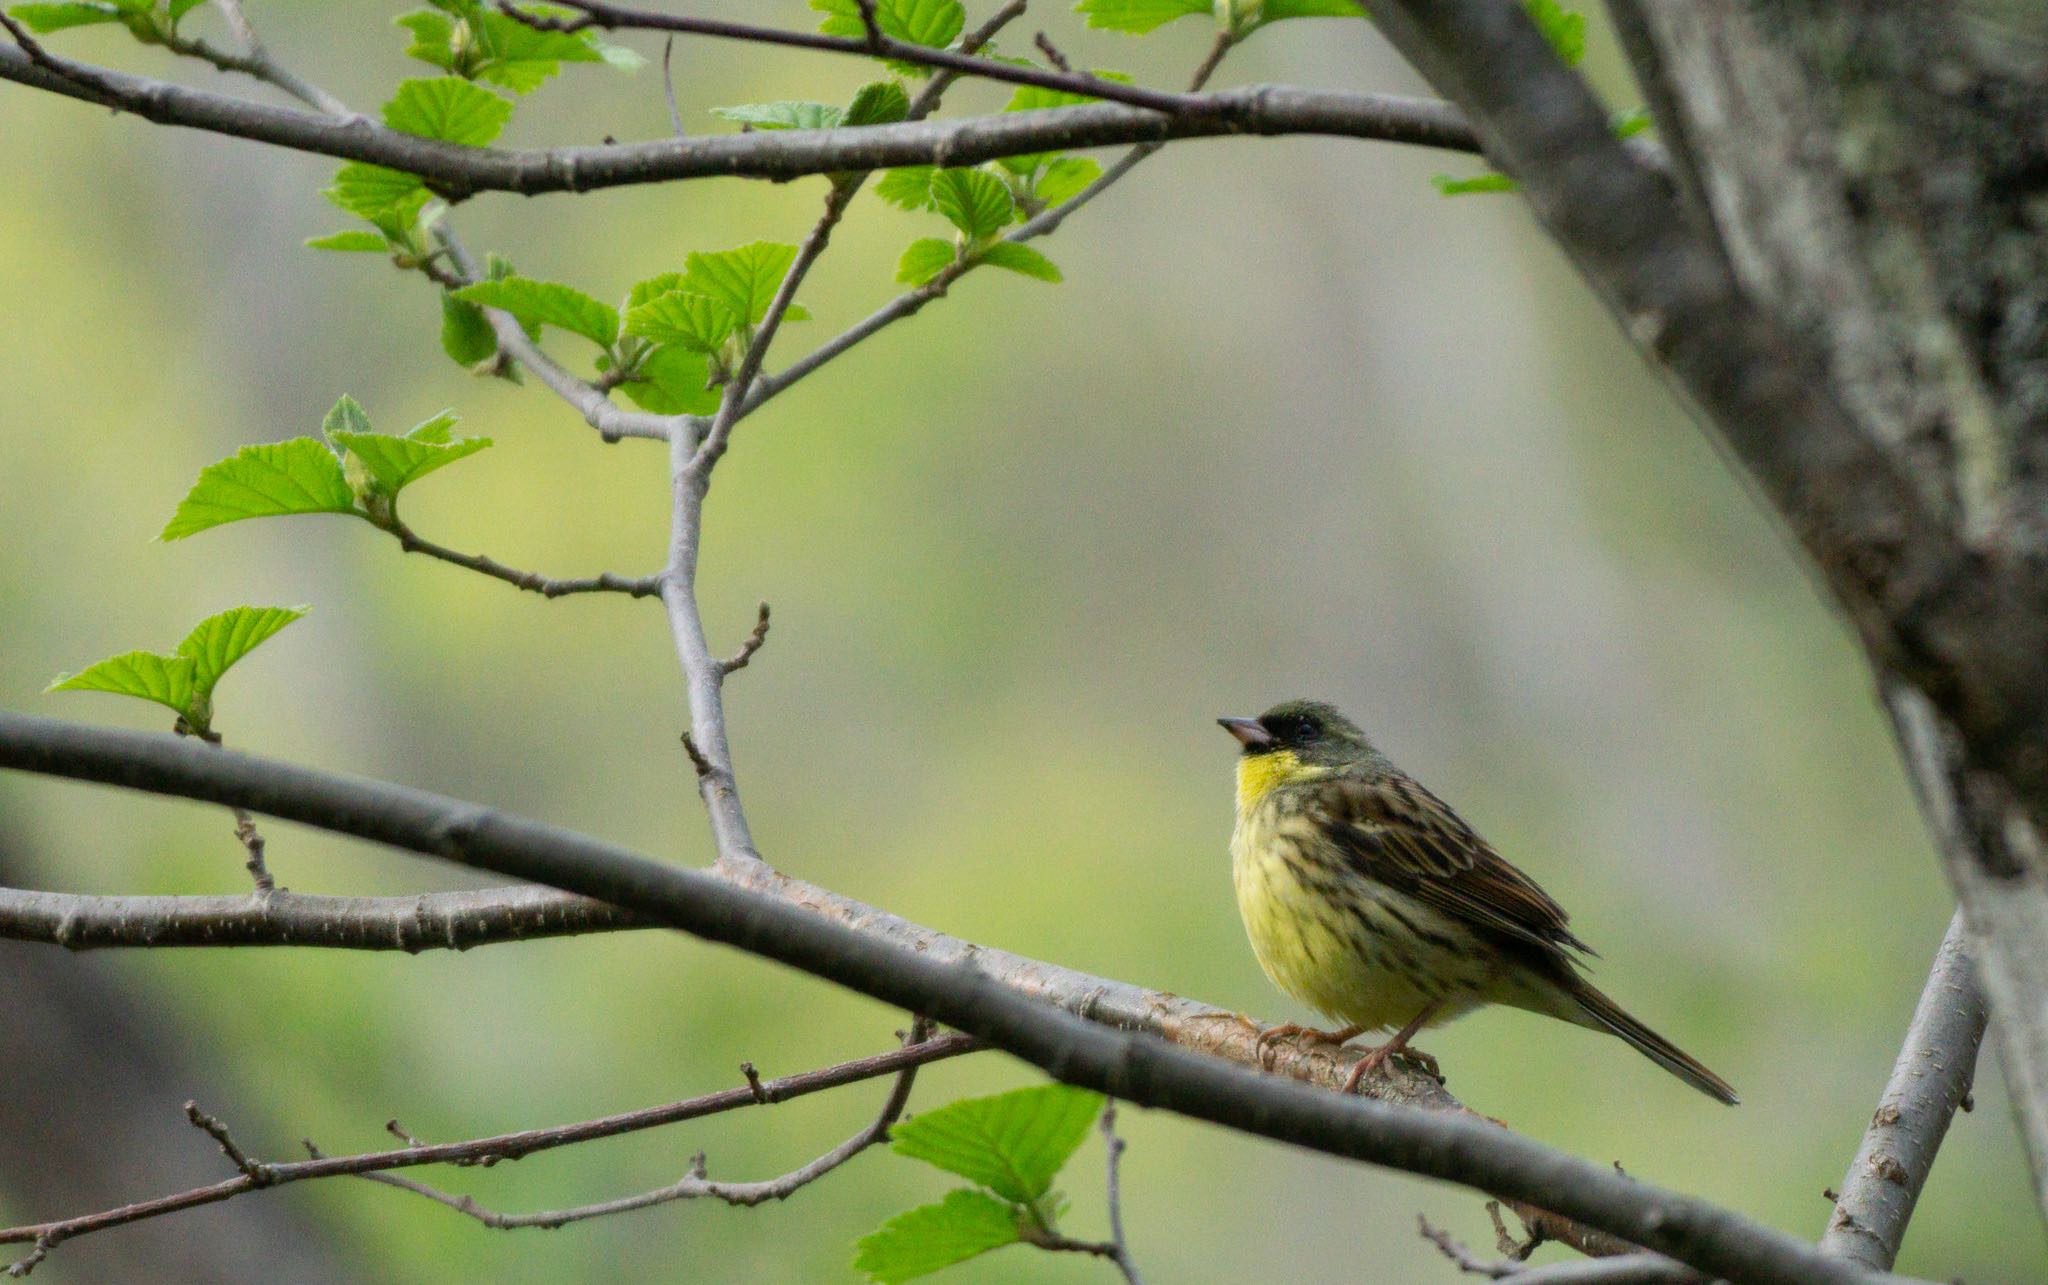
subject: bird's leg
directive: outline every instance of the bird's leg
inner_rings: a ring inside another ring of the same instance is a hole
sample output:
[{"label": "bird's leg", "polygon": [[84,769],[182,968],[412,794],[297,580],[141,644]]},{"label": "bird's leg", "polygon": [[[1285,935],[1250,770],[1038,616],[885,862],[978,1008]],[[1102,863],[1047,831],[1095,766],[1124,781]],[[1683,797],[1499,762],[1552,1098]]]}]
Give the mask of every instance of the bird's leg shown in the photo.
[{"label": "bird's leg", "polygon": [[1267,1056],[1278,1041],[1298,1036],[1317,1042],[1341,1045],[1365,1031],[1366,1026],[1356,1025],[1333,1031],[1327,1031],[1294,1023],[1287,1023],[1269,1029],[1260,1034],[1255,1041],[1255,1053],[1262,1067],[1267,1064]]},{"label": "bird's leg", "polygon": [[1394,1054],[1404,1051],[1409,1041],[1420,1031],[1442,1006],[1443,1001],[1437,1000],[1430,1003],[1386,1043],[1367,1052],[1353,1067],[1342,1088],[1343,1093],[1354,1093],[1363,1078],[1383,1066]]}]

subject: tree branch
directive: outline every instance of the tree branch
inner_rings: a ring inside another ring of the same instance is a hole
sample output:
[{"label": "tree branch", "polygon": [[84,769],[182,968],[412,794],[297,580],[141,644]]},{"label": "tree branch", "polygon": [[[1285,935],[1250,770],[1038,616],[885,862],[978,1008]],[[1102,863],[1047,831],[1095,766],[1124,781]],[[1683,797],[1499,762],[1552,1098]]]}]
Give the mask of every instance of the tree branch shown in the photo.
[{"label": "tree branch", "polygon": [[56,944],[71,950],[148,947],[281,945],[418,952],[436,949],[465,950],[475,946],[655,926],[612,905],[543,888],[519,887],[384,897],[325,896],[278,890],[267,894],[239,896],[95,896],[0,888],[0,938]]},{"label": "tree branch", "polygon": [[1535,1266],[1515,1257],[1491,1260],[1481,1258],[1445,1231],[1431,1225],[1425,1217],[1418,1217],[1419,1232],[1462,1272],[1520,1285],[1694,1285],[1701,1280],[1696,1272],[1660,1254],[1640,1253]]},{"label": "tree branch", "polygon": [[30,1243],[36,1247],[30,1256],[9,1268],[10,1275],[23,1276],[55,1246],[80,1236],[231,1199],[259,1189],[338,1176],[371,1176],[395,1169],[427,1165],[488,1166],[569,1145],[625,1134],[768,1102],[777,1102],[891,1073],[900,1076],[891,1104],[908,1091],[907,1077],[920,1065],[976,1051],[982,1046],[966,1036],[948,1035],[908,1042],[899,1049],[763,1084],[764,1097],[745,1087],[579,1123],[439,1145],[413,1144],[401,1149],[332,1157],[317,1154],[305,1161],[258,1163],[234,1142],[222,1123],[187,1103],[187,1118],[214,1138],[239,1172],[237,1177],[203,1187],[71,1218],[0,1229],[0,1243]]},{"label": "tree branch", "polygon": [[1277,1140],[1461,1184],[1540,1205],[1713,1274],[1762,1282],[1862,1282],[1874,1279],[1861,1268],[1822,1256],[1805,1243],[1697,1199],[1655,1188],[1459,1113],[1406,1111],[1371,1099],[1331,1093],[1099,1024],[1111,990],[1075,1002],[1092,1022],[1033,996],[1057,971],[1043,967],[1006,985],[977,967],[891,942],[879,911],[859,931],[835,921],[830,910],[774,896],[733,880],[646,859],[590,837],[424,792],[183,744],[176,738],[78,726],[15,714],[0,714],[0,766],[236,806],[611,902],[635,914],[771,959],[966,1031],[1041,1067],[1057,1079]]},{"label": "tree branch", "polygon": [[421,537],[394,515],[386,528],[397,538],[403,551],[417,553],[495,578],[550,599],[563,596],[602,592],[622,593],[636,599],[660,593],[661,576],[657,575],[629,578],[607,572],[594,577],[570,579],[548,577],[510,567],[484,555],[462,553]]},{"label": "tree branch", "polygon": [[1201,109],[1171,116],[1111,102],[1028,112],[828,130],[766,131],[543,150],[477,149],[410,135],[358,118],[348,121],[297,109],[271,106],[123,73],[94,69],[89,84],[39,64],[19,49],[0,46],[0,79],[132,113],[157,123],[250,139],[304,152],[378,164],[417,174],[454,200],[489,190],[536,194],[713,177],[747,177],[777,180],[916,164],[967,166],[1006,155],[1224,135],[1308,134],[1375,139],[1464,151],[1477,150],[1476,140],[1457,113],[1435,102],[1395,96],[1271,86],[1246,86],[1200,96]]},{"label": "tree branch", "polygon": [[1962,913],[1956,913],[1942,939],[1888,1083],[1843,1182],[1820,1249],[1878,1270],[1888,1270],[1895,1260],[1909,1220],[1954,1113],[1969,1093],[1989,1011],[1968,957]]}]

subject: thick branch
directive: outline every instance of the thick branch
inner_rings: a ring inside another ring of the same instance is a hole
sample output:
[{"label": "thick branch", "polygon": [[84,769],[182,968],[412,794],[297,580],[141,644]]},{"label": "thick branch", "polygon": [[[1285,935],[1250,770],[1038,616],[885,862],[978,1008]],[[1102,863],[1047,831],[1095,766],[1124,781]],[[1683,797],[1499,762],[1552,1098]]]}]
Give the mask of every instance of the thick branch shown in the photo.
[{"label": "thick branch", "polygon": [[1381,1102],[1324,1091],[1089,1021],[1031,997],[1023,980],[1005,985],[971,964],[950,962],[898,946],[876,931],[857,931],[801,905],[717,877],[653,861],[587,836],[427,793],[180,743],[176,738],[77,726],[14,714],[0,714],[0,766],[233,805],[594,897],[707,939],[723,942],[962,1029],[1039,1066],[1058,1079],[1270,1138],[1466,1185],[1546,1207],[1709,1272],[1741,1280],[1799,1282],[1867,1281],[1864,1270],[1821,1255],[1800,1241],[1693,1198],[1667,1192],[1457,1113],[1406,1111]]},{"label": "thick branch", "polygon": [[1956,1108],[1968,1097],[1988,1013],[1966,949],[1964,921],[1959,911],[1942,940],[1886,1088],[1844,1181],[1820,1249],[1879,1270],[1889,1269],[1895,1259],[1908,1222]]},{"label": "thick branch", "polygon": [[0,79],[127,111],[161,124],[189,127],[341,159],[365,161],[418,174],[453,198],[490,190],[536,194],[710,177],[782,179],[916,164],[969,165],[1007,155],[1225,135],[1311,134],[1385,140],[1464,151],[1476,150],[1476,140],[1456,113],[1438,103],[1395,96],[1253,85],[1199,96],[1201,110],[1172,115],[1111,103],[959,119],[813,131],[759,131],[623,144],[519,151],[471,148],[405,134],[359,118],[346,122],[322,114],[252,102],[142,77],[94,69],[102,89],[39,67],[21,50],[0,44]]},{"label": "thick branch", "polygon": [[412,953],[654,926],[609,904],[542,888],[521,887],[383,897],[324,896],[281,891],[245,896],[95,896],[0,888],[0,938],[51,943],[75,950],[126,947],[294,945]]}]

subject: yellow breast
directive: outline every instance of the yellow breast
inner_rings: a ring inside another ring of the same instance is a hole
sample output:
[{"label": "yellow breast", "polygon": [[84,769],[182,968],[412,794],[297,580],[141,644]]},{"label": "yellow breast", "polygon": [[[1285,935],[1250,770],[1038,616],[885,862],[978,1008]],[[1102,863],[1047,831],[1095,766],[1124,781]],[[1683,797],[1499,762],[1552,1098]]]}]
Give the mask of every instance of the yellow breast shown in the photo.
[{"label": "yellow breast", "polygon": [[1243,755],[1238,759],[1236,806],[1240,818],[1247,816],[1278,786],[1319,774],[1321,770],[1305,768],[1298,756],[1289,750],[1276,750],[1256,755]]}]

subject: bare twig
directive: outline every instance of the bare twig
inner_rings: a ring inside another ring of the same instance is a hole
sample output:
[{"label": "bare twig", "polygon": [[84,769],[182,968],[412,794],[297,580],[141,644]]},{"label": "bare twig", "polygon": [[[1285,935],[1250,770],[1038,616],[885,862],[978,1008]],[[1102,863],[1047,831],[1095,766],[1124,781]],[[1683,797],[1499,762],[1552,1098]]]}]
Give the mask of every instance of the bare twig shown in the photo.
[{"label": "bare twig", "polygon": [[1884,1093],[1844,1179],[1820,1249],[1876,1269],[1889,1269],[1895,1259],[1907,1224],[1954,1113],[1969,1091],[1989,1010],[1969,960],[1963,914],[1957,912],[1943,936]]},{"label": "bare twig", "polygon": [[1141,1277],[1129,1252],[1121,1211],[1120,1175],[1121,1159],[1127,1143],[1115,1133],[1116,1103],[1112,1098],[1106,1102],[1098,1124],[1105,1144],[1106,1206],[1115,1263],[1130,1285],[1142,1285]]},{"label": "bare twig", "polygon": [[770,605],[764,600],[759,603],[757,623],[735,654],[721,662],[724,672],[728,675],[746,666],[765,643],[770,625]]},{"label": "bare twig", "polygon": [[1532,1267],[1520,1256],[1491,1260],[1481,1258],[1443,1229],[1435,1228],[1424,1216],[1418,1216],[1418,1232],[1464,1273],[1526,1285],[1689,1285],[1700,1280],[1698,1273],[1663,1255],[1642,1252],[1609,1257],[1577,1260]]},{"label": "bare twig", "polygon": [[[363,1173],[362,1177],[413,1192],[462,1213],[493,1229],[556,1228],[573,1223],[689,1199],[712,1198],[743,1208],[787,1198],[888,1137],[888,1131],[905,1109],[920,1062],[905,1063],[876,1119],[858,1133],[803,1166],[772,1179],[752,1182],[727,1182],[708,1179],[704,1154],[694,1156],[689,1173],[673,1184],[633,1195],[562,1209],[521,1214],[508,1214],[489,1210],[467,1195],[453,1195],[414,1180],[383,1172]],[[906,1037],[906,1047],[919,1047],[931,1038],[930,1026],[920,1019]],[[757,1092],[756,1102],[779,1101]]]},{"label": "bare twig", "polygon": [[344,119],[353,119],[356,115],[344,102],[272,58],[243,12],[240,0],[215,0],[215,4],[243,51],[238,55],[223,54],[198,40],[178,38],[167,44],[174,52],[202,58],[224,71],[246,74],[268,83],[321,112]]},{"label": "bare twig", "polygon": [[1034,44],[1054,67],[1064,73],[1071,73],[1072,69],[1070,62],[1065,56],[1053,43],[1047,34],[1041,30],[1034,36]]},{"label": "bare twig", "polygon": [[420,554],[477,572],[551,599],[564,596],[603,592],[620,593],[635,598],[654,596],[660,592],[661,578],[658,574],[634,578],[623,577],[609,572],[593,577],[570,579],[548,577],[510,567],[484,555],[464,554],[419,536],[394,514],[386,528],[398,539],[403,552]]},{"label": "bare twig", "polygon": [[73,950],[128,947],[285,945],[417,952],[647,927],[652,924],[606,903],[542,888],[518,887],[386,897],[319,896],[279,890],[255,896],[93,896],[0,888],[0,939],[48,942]]},{"label": "bare twig", "polygon": [[[391,1170],[437,1164],[490,1165],[565,1146],[644,1130],[757,1104],[750,1090],[741,1088],[575,1124],[436,1145],[409,1145],[403,1149],[328,1157],[313,1149],[313,1158],[304,1161],[261,1163],[250,1158],[217,1120],[187,1103],[188,1119],[215,1139],[238,1170],[238,1176],[218,1183],[78,1217],[0,1229],[0,1243],[33,1243],[36,1251],[9,1270],[23,1276],[55,1246],[76,1237],[233,1198],[262,1188],[345,1175],[371,1176]],[[770,1082],[768,1087],[778,1101],[889,1074],[898,1075],[898,1087],[889,1097],[899,1115],[908,1087],[905,1074],[927,1063],[973,1052],[983,1046],[965,1035],[949,1034],[909,1040],[899,1049]],[[715,1184],[743,1196],[732,1203],[759,1203],[743,1199],[769,1184]],[[759,1199],[779,1198],[770,1191]]]},{"label": "bare twig", "polygon": [[[268,870],[265,858],[266,845],[251,814],[241,807],[231,807],[230,811],[235,821],[234,834],[246,853],[245,869],[249,872],[259,898],[276,890],[274,879]],[[181,716],[177,721],[176,729],[180,735],[192,735],[208,745],[218,748],[224,747],[223,737],[217,732],[190,727]]]},{"label": "bare twig", "polygon": [[687,730],[680,734],[680,741],[685,752],[690,761],[697,776],[701,780],[712,776],[716,770],[712,763],[707,758],[697,744],[691,732]]},{"label": "bare twig", "polygon": [[662,75],[664,94],[674,136],[679,139],[687,136],[679,108],[671,70],[671,58],[674,41],[672,34],[664,41],[662,59]]}]

